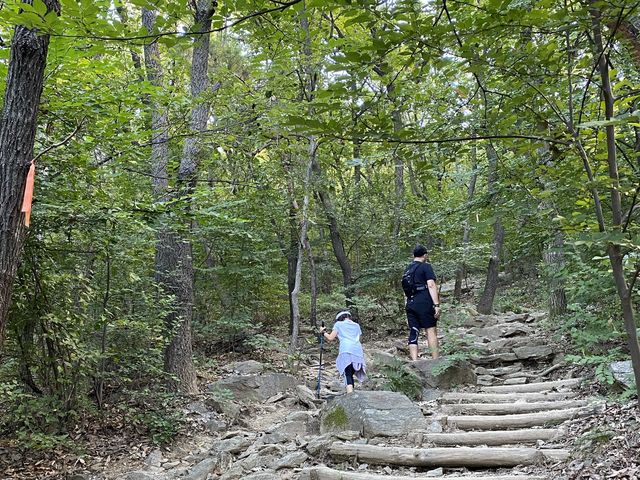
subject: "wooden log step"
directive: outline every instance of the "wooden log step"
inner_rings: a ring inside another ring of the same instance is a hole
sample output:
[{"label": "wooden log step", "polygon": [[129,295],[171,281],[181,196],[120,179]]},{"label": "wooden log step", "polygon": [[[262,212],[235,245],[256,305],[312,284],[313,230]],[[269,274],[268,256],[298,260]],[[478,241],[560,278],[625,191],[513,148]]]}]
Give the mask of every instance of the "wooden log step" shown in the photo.
[{"label": "wooden log step", "polygon": [[450,392],[444,393],[440,399],[442,403],[453,403],[464,402],[475,403],[528,402],[553,401],[568,399],[577,397],[579,393],[567,391],[568,392],[526,393],[517,393],[512,394],[506,393],[478,393]]},{"label": "wooden log step", "polygon": [[547,461],[562,461],[568,457],[570,451],[562,449],[554,449],[542,450],[524,447],[518,448],[494,447],[455,447],[451,448],[443,447],[424,449],[397,447],[389,447],[361,444],[334,442],[331,446],[329,451],[330,455],[339,458],[357,457],[359,462],[372,464],[387,465],[397,465],[421,467],[461,467],[474,468],[513,467],[519,465],[528,465],[537,464]]},{"label": "wooden log step", "polygon": [[555,410],[525,414],[501,415],[473,415],[451,416],[445,417],[447,425],[455,427],[464,430],[470,430],[475,429],[484,430],[505,429],[528,428],[558,423],[571,419],[578,415],[587,413],[590,409],[584,408],[579,408],[559,410]]},{"label": "wooden log step", "polygon": [[504,403],[523,402],[557,401],[574,398],[579,395],[577,392],[567,391],[565,392],[541,392],[505,393],[477,393],[455,392],[447,392],[442,395],[440,399],[441,403]]},{"label": "wooden log step", "polygon": [[446,446],[465,445],[463,446],[478,445],[496,446],[505,445],[514,445],[520,443],[535,443],[539,440],[548,441],[561,435],[561,429],[542,429],[527,429],[496,431],[472,432],[444,433],[432,433],[424,434],[422,438],[424,442],[428,442],[442,446]]},{"label": "wooden log step", "polygon": [[[385,475],[361,472],[348,472],[336,470],[322,466],[306,468],[300,473],[298,480],[424,480],[429,479],[433,480],[434,477]],[[502,475],[480,476],[448,476],[438,477],[442,480],[548,480],[548,476],[532,475],[523,474],[521,475]]]},{"label": "wooden log step", "polygon": [[529,402],[505,403],[480,403],[448,404],[442,405],[442,411],[447,414],[458,414],[469,413],[483,415],[521,414],[552,410],[566,409],[582,407],[589,403],[585,400],[563,400],[561,401]]},{"label": "wooden log step", "polygon": [[542,382],[517,385],[487,386],[481,388],[481,391],[494,393],[499,392],[515,393],[526,392],[540,392],[552,390],[558,388],[569,388],[577,386],[583,379],[578,378],[574,378],[570,379]]}]

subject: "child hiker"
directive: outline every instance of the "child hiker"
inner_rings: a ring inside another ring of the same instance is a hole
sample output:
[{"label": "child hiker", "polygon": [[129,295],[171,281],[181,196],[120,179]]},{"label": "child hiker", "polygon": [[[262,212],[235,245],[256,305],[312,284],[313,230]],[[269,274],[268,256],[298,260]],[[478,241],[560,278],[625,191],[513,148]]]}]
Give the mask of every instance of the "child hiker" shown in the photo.
[{"label": "child hiker", "polygon": [[366,369],[363,349],[360,340],[362,332],[360,326],[353,320],[349,311],[341,311],[336,316],[334,325],[331,333],[327,333],[325,327],[321,327],[320,331],[326,340],[333,341],[337,337],[339,340],[339,352],[336,362],[336,366],[340,374],[344,377],[346,386],[346,392],[349,393],[353,392],[354,386],[354,375],[361,384],[366,378]]}]

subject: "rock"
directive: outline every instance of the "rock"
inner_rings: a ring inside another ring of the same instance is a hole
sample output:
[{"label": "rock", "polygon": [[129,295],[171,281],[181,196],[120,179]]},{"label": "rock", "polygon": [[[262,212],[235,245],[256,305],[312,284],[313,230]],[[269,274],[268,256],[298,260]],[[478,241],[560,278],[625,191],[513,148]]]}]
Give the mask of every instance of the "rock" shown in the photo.
[{"label": "rock", "polygon": [[441,467],[439,468],[427,471],[426,473],[426,477],[442,477],[444,474],[443,468]]},{"label": "rock", "polygon": [[511,337],[525,335],[531,335],[532,331],[531,327],[521,324],[517,324],[515,325],[509,326],[503,329],[502,337]]},{"label": "rock", "polygon": [[242,451],[248,447],[252,444],[255,438],[255,434],[247,436],[239,435],[229,438],[222,440],[214,445],[215,451],[223,453],[238,453]]},{"label": "rock", "polygon": [[250,454],[249,456],[242,460],[241,464],[244,469],[249,471],[257,468],[266,467],[273,464],[277,459],[282,457],[284,453],[284,449],[280,446],[276,445],[266,445],[264,448],[257,452]]},{"label": "rock", "polygon": [[484,364],[482,365],[490,364],[496,362],[514,362],[518,360],[518,358],[515,353],[495,353],[497,354],[484,355],[481,357],[476,357],[471,360],[475,364]]},{"label": "rock", "polygon": [[495,325],[497,326],[481,327],[475,327],[469,330],[471,334],[481,338],[485,337],[493,340],[500,338],[502,334],[502,327]]},{"label": "rock", "polygon": [[518,363],[513,365],[495,368],[476,367],[475,372],[478,375],[485,375],[500,376],[518,372],[522,370],[522,363]]},{"label": "rock", "polygon": [[329,449],[334,440],[333,436],[330,434],[324,434],[319,436],[311,438],[305,447],[308,453],[315,456],[325,452]]},{"label": "rock", "polygon": [[442,395],[442,391],[436,388],[423,388],[421,396],[421,400],[427,402],[439,399]]},{"label": "rock", "polygon": [[220,476],[218,480],[234,480],[243,479],[246,475],[241,465],[235,465],[225,470],[225,473]]},{"label": "rock", "polygon": [[309,408],[316,408],[316,393],[306,386],[304,385],[296,385],[296,393],[301,404],[306,406]]},{"label": "rock", "polygon": [[159,480],[160,478],[164,478],[152,473],[147,472],[143,471],[134,471],[126,474],[126,480]]},{"label": "rock", "polygon": [[202,402],[192,402],[185,407],[187,412],[190,413],[194,414],[205,415],[210,412],[209,408]]},{"label": "rock", "polygon": [[248,361],[237,362],[227,365],[226,369],[238,374],[243,375],[250,375],[262,373],[265,369],[263,364],[254,360],[246,360]]},{"label": "rock", "polygon": [[216,468],[219,460],[215,457],[209,457],[201,461],[192,468],[184,478],[184,480],[206,480],[210,473],[212,473]]},{"label": "rock", "polygon": [[532,346],[527,346],[517,347],[512,350],[517,357],[517,358],[522,360],[529,359],[543,359],[552,356],[554,353],[551,347],[547,345],[534,345]]},{"label": "rock", "polygon": [[244,480],[280,480],[281,477],[274,472],[270,472],[267,471],[263,472],[259,472],[251,474],[247,476],[243,476]]},{"label": "rock", "polygon": [[526,384],[527,382],[527,377],[515,377],[513,378],[509,378],[505,379],[503,384],[506,385],[515,385]]},{"label": "rock", "polygon": [[346,441],[352,441],[360,438],[360,433],[359,431],[351,430],[343,430],[345,431],[341,431],[334,433],[335,438],[339,440]]},{"label": "rock", "polygon": [[385,365],[389,365],[394,363],[398,361],[397,357],[387,352],[382,350],[372,349],[367,349],[365,352],[365,357],[368,369],[373,370]]},{"label": "rock", "polygon": [[224,389],[231,391],[237,401],[244,402],[264,402],[278,393],[289,390],[294,389],[298,383],[296,378],[291,375],[280,373],[270,373],[261,375],[234,375],[218,381],[208,386],[209,390]]},{"label": "rock", "polygon": [[615,379],[620,383],[629,389],[635,385],[635,380],[634,373],[631,361],[619,361],[610,363],[610,368],[612,372]]},{"label": "rock", "polygon": [[304,463],[308,459],[308,455],[302,451],[297,451],[286,455],[276,461],[272,464],[272,468],[276,471],[283,468],[292,468],[297,467]]},{"label": "rock", "polygon": [[367,438],[378,436],[402,436],[415,429],[422,429],[426,428],[426,422],[419,407],[410,401],[405,395],[396,392],[376,391],[358,391],[351,394],[337,397],[329,401],[324,407],[321,414],[321,433],[335,431],[354,430],[360,432]]},{"label": "rock", "polygon": [[223,431],[227,429],[228,427],[227,423],[221,420],[212,417],[205,421],[205,426],[210,433],[215,433]]},{"label": "rock", "polygon": [[478,375],[477,378],[476,382],[477,385],[488,386],[494,385],[497,381],[498,379],[495,377],[491,375]]},{"label": "rock", "polygon": [[242,406],[238,403],[231,400],[211,400],[210,402],[215,411],[224,415],[230,419],[234,420],[240,417],[242,410]]},{"label": "rock", "polygon": [[158,467],[160,467],[162,462],[162,454],[160,450],[158,449],[154,449],[148,456],[145,460],[145,464],[149,466]]},{"label": "rock", "polygon": [[415,372],[421,380],[424,387],[429,388],[442,388],[447,389],[457,385],[470,384],[476,385],[476,375],[471,364],[465,361],[450,362],[447,358],[441,358],[436,360],[426,359],[415,361],[408,364],[409,369]]},{"label": "rock", "polygon": [[290,421],[281,424],[271,430],[269,433],[279,434],[284,436],[289,439],[294,439],[298,436],[303,436],[307,434],[307,423],[302,421]]}]

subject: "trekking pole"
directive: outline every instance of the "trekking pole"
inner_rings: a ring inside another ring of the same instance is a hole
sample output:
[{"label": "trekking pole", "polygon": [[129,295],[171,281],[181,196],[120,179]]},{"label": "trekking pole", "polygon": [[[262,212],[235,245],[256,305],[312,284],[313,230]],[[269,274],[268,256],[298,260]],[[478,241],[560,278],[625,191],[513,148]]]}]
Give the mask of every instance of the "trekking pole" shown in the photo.
[{"label": "trekking pole", "polygon": [[[317,383],[316,390],[316,395],[319,400],[320,398],[321,381],[322,375],[322,370],[323,366],[322,361],[323,352],[324,338],[324,332],[325,331],[321,332],[320,341],[320,348],[319,367]],[[322,321],[322,326],[324,329],[324,321]]]}]

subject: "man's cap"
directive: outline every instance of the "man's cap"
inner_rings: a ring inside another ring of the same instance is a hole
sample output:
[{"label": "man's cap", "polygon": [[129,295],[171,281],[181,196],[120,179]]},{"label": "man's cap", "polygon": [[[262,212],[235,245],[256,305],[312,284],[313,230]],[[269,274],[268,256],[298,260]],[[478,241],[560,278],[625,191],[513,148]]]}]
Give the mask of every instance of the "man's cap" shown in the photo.
[{"label": "man's cap", "polygon": [[427,249],[422,245],[418,244],[413,250],[413,256],[416,257],[421,257],[427,254]]},{"label": "man's cap", "polygon": [[352,318],[351,317],[351,313],[347,310],[339,312],[336,316],[335,319],[336,322],[341,320],[346,317]]}]

